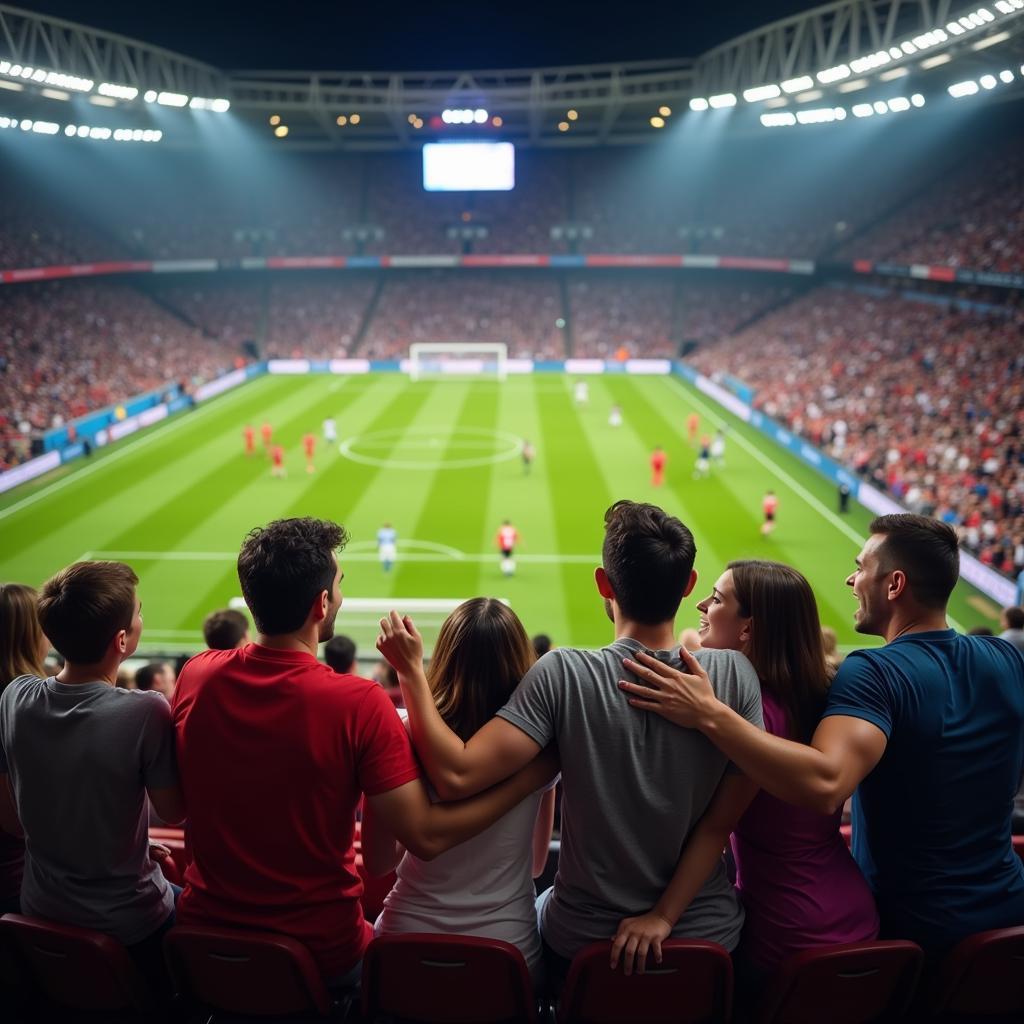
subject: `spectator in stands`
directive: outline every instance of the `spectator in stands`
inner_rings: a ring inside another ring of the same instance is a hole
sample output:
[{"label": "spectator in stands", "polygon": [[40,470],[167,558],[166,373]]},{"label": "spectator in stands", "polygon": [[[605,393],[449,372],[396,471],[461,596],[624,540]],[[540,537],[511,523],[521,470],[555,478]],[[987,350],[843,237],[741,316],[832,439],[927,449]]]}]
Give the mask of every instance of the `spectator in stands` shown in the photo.
[{"label": "spectator in stands", "polygon": [[[437,932],[486,936],[513,943],[520,949],[538,986],[542,977],[542,950],[537,925],[533,879],[544,871],[554,818],[555,788],[553,784],[534,793],[483,833],[428,863],[407,851],[397,866],[397,881],[375,926],[375,935],[403,932]],[[505,704],[536,658],[520,620],[508,606],[492,598],[474,598],[457,607],[442,625],[426,675],[436,706],[445,723],[466,741]],[[369,867],[371,855],[370,836],[376,831],[382,855],[377,874],[393,868],[397,859],[394,837],[382,827],[374,828],[372,807],[363,822],[363,855]]]},{"label": "spectator in stands", "polygon": [[[411,622],[394,613],[382,622],[381,650],[397,667],[407,704],[413,741],[431,780],[443,800],[484,790],[527,764],[551,741],[558,743],[564,792],[562,844],[556,884],[538,899],[539,918],[549,976],[558,986],[573,956],[590,942],[609,940],[623,916],[654,905],[672,876],[684,842],[696,826],[708,835],[693,877],[704,881],[671,934],[714,940],[733,950],[739,939],[744,913],[725,869],[721,850],[756,789],[744,776],[727,772],[728,761],[696,733],[684,734],[624,716],[617,687],[622,658],[649,648],[670,664],[680,664],[674,645],[674,618],[680,601],[696,583],[693,534],[678,520],[652,505],[620,500],[606,512],[602,566],[595,570],[597,589],[614,624],[615,642],[599,651],[558,648],[537,662],[500,712],[467,741],[449,728],[437,709],[422,668],[422,641]],[[697,656],[710,670],[718,693],[758,730],[762,724],[757,676],[744,656],[732,651],[701,651]]]},{"label": "spectator in stands", "polygon": [[910,939],[939,954],[967,935],[983,930],[1024,924],[1024,865],[1011,849],[1011,809],[1024,769],[1024,654],[993,638],[961,636],[946,626],[946,604],[959,576],[957,536],[950,526],[916,514],[878,516],[848,581],[858,602],[854,625],[858,632],[885,637],[885,647],[855,652],[846,658],[829,691],[823,719],[808,745],[755,730],[717,699],[702,667],[690,658],[686,675],[642,655],[625,667],[637,673],[645,685],[621,684],[635,703],[688,728],[698,728],[767,792],[789,803],[832,814],[856,788],[853,809],[853,853],[875,895],[884,936]]},{"label": "spectator in stands", "polygon": [[[9,684],[23,676],[45,677],[43,666],[50,644],[39,623],[37,612],[37,594],[31,587],[19,584],[0,584],[0,695]],[[5,777],[0,794],[0,806],[7,812],[0,820],[0,913],[18,913],[24,859],[24,839],[14,808],[13,796],[8,789],[9,783]]]},{"label": "spectator in stands", "polygon": [[6,688],[0,700],[0,771],[10,784],[26,841],[25,871],[21,892],[22,913],[105,932],[124,944],[154,981],[162,972],[161,938],[174,922],[175,893],[150,855],[147,836],[147,795],[162,819],[179,823],[184,813],[175,770],[171,711],[166,701],[152,694],[114,688],[119,664],[134,653],[142,632],[141,603],[136,593],[137,577],[129,566],[116,562],[84,562],[71,565],[43,584],[37,608],[42,630],[66,661],[64,669],[53,679],[26,673]]},{"label": "spectator in stands", "polygon": [[214,611],[204,619],[203,628],[204,641],[209,650],[230,650],[245,646],[250,642],[248,618],[241,612],[231,608]]},{"label": "spectator in stands", "polygon": [[329,667],[339,674],[351,674],[356,670],[357,650],[356,644],[350,637],[339,634],[331,638],[324,646],[324,660]]},{"label": "spectator in stands", "polygon": [[1001,616],[1001,625],[1003,629],[999,636],[1013,644],[1019,650],[1024,652],[1024,610],[1020,607],[1014,606],[1003,609]]},{"label": "spectator in stands", "polygon": [[[731,836],[738,888],[747,913],[741,942],[742,962],[748,988],[756,989],[787,956],[815,946],[868,940],[877,936],[879,921],[873,897],[840,832],[841,807],[828,814],[792,806],[763,791],[757,794]],[[732,561],[699,606],[702,616],[700,636],[703,648],[738,650],[748,657],[760,680],[765,731],[771,735],[808,742],[820,720],[835,668],[828,663],[814,594],[807,580],[792,567],[769,561]],[[672,884],[650,913],[622,922],[612,950],[639,938],[638,956],[645,956],[649,944],[664,940],[695,884],[687,872],[688,844]]]},{"label": "spectator in stands", "polygon": [[821,635],[824,648],[824,654],[832,675],[837,671],[843,659],[838,647],[838,637],[836,632],[832,627],[826,626],[821,626]]},{"label": "spectator in stands", "polygon": [[678,644],[692,653],[700,649],[702,645],[699,631],[690,627],[680,630],[678,640]]},{"label": "spectator in stands", "polygon": [[542,633],[534,636],[531,641],[534,651],[536,660],[541,658],[552,649],[552,642],[549,635]]},{"label": "spectator in stands", "polygon": [[994,631],[990,628],[986,626],[976,626],[971,628],[967,631],[967,635],[974,636],[995,636]]},{"label": "spectator in stands", "polygon": [[167,662],[160,661],[156,662],[148,662],[137,669],[135,675],[135,689],[143,691],[153,691],[162,695],[166,700],[171,701],[174,695],[176,677],[173,667]]},{"label": "spectator in stands", "polygon": [[341,687],[334,672],[315,658],[320,643],[330,640],[341,601],[341,573],[335,553],[348,538],[341,526],[313,518],[279,520],[249,533],[238,557],[239,584],[258,632],[256,642],[241,649],[198,653],[183,669],[172,709],[188,812],[187,833],[194,859],[186,870],[180,913],[182,922],[266,929],[288,935],[308,945],[327,983],[346,988],[358,982],[359,964],[373,930],[364,920],[358,898],[363,886],[355,869],[353,845],[356,809],[364,793],[371,812],[415,855],[428,859],[485,829],[554,775],[553,762],[543,757],[504,786],[467,803],[431,805],[402,723],[383,691],[372,682],[352,677]]}]

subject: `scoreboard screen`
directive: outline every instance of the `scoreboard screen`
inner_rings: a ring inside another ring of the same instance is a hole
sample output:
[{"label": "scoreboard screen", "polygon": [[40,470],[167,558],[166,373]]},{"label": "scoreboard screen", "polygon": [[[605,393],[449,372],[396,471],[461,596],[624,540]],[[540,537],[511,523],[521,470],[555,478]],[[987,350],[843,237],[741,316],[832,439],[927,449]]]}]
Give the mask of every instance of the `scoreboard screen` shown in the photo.
[{"label": "scoreboard screen", "polygon": [[423,188],[428,191],[508,191],[515,187],[515,146],[508,142],[451,142],[447,143],[428,143],[423,146]]}]

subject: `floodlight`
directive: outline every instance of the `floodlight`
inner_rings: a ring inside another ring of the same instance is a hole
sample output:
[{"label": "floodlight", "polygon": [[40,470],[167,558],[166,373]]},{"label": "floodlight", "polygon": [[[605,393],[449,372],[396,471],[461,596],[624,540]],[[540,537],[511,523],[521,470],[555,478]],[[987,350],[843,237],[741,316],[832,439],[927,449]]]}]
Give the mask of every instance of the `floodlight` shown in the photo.
[{"label": "floodlight", "polygon": [[887,103],[884,101],[875,101],[873,105],[875,112],[880,115],[886,114],[889,109]]},{"label": "floodlight", "polygon": [[858,118],[864,118],[874,115],[874,109],[870,103],[861,103],[853,106],[852,111],[853,115]]},{"label": "floodlight", "polygon": [[692,98],[689,102],[690,110],[699,112],[707,110],[709,106],[708,99],[698,97],[696,98]]},{"label": "floodlight", "polygon": [[973,80],[967,80],[949,86],[947,91],[952,98],[962,98],[967,96],[974,95],[980,90],[977,82]]},{"label": "floodlight", "polygon": [[763,113],[760,118],[761,124],[765,127],[776,127],[791,126],[796,124],[796,116],[791,112]]},{"label": "floodlight", "polygon": [[946,24],[946,30],[955,36],[958,36],[964,33],[965,29],[957,22],[951,22]]},{"label": "floodlight", "polygon": [[994,75],[986,74],[979,79],[979,84],[988,91],[995,88],[997,84],[997,80]]},{"label": "floodlight", "polygon": [[708,101],[710,105],[713,109],[720,109],[732,107],[736,105],[737,101],[735,94],[731,93],[724,93],[711,96]]},{"label": "floodlight", "polygon": [[971,48],[976,51],[979,51],[1003,42],[1010,38],[1010,34],[1007,30],[985,37],[972,44]]},{"label": "floodlight", "polygon": [[154,90],[147,90],[144,97],[145,102],[150,103],[157,101],[158,96],[157,92]]},{"label": "floodlight", "polygon": [[851,74],[851,68],[846,64],[842,64],[826,69],[818,73],[816,77],[820,83],[828,85],[846,78]]},{"label": "floodlight", "polygon": [[894,97],[889,100],[888,103],[889,110],[893,112],[904,112],[910,109],[911,105],[910,100],[905,97]]},{"label": "floodlight", "polygon": [[905,66],[900,66],[886,71],[879,74],[879,80],[884,81],[893,81],[906,76],[910,73],[910,69]]},{"label": "floodlight", "polygon": [[162,105],[177,107],[183,107],[188,103],[188,99],[187,95],[164,91],[157,94],[157,102]]},{"label": "floodlight", "polygon": [[928,70],[952,61],[952,56],[949,52],[937,54],[920,62],[920,67],[924,70]]},{"label": "floodlight", "polygon": [[923,95],[919,93],[915,93],[911,98],[911,102],[914,107],[919,108],[925,106],[925,99]]},{"label": "floodlight", "polygon": [[101,83],[97,90],[100,95],[117,99],[129,100],[134,100],[138,95],[139,90],[134,87],[125,86],[112,83]]},{"label": "floodlight", "polygon": [[804,75],[781,82],[781,89],[788,93],[800,92],[812,88],[814,84],[813,79],[808,75]]},{"label": "floodlight", "polygon": [[1004,69],[999,74],[999,78],[1004,84],[1008,84],[1012,82],[1014,78],[1013,72],[1009,69]]},{"label": "floodlight", "polygon": [[778,85],[772,84],[751,88],[744,91],[743,97],[746,102],[756,102],[779,97],[781,93],[781,89]]}]

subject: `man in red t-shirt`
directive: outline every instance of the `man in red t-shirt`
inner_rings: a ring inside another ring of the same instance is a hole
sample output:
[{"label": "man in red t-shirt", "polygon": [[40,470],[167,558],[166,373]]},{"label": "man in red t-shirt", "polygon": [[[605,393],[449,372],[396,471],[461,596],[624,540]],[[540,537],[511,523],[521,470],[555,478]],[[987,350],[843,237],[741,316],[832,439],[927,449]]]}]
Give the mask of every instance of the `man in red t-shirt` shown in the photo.
[{"label": "man in red t-shirt", "polygon": [[316,438],[312,432],[307,432],[303,437],[303,444],[306,460],[306,467],[307,473],[313,473],[315,469],[314,462],[313,463],[316,442]]},{"label": "man in red t-shirt", "polygon": [[255,432],[251,424],[247,424],[244,429],[243,433],[245,448],[245,454],[250,457],[253,453],[255,448]]},{"label": "man in red t-shirt", "polygon": [[192,860],[186,870],[177,920],[186,923],[269,930],[288,935],[308,945],[326,981],[339,985],[352,984],[373,929],[363,918],[353,844],[356,809],[364,793],[363,855],[370,873],[385,873],[373,835],[375,818],[415,855],[428,859],[483,830],[554,775],[554,765],[542,759],[505,785],[468,802],[431,804],[405,730],[389,698],[378,684],[352,675],[340,676],[316,660],[318,644],[331,638],[341,601],[341,572],[334,552],[348,539],[343,528],[333,523],[308,518],[277,521],[249,533],[237,561],[240,585],[258,632],[257,641],[235,650],[203,652],[182,669],[172,707],[180,776],[188,815],[186,834]]},{"label": "man in red t-shirt", "polygon": [[762,508],[764,517],[764,521],[761,527],[761,531],[762,535],[767,536],[771,534],[775,527],[775,517],[777,509],[778,500],[773,491],[769,489],[765,494],[762,503]]},{"label": "man in red t-shirt", "polygon": [[268,421],[263,421],[261,428],[261,432],[262,442],[265,449],[269,450],[272,438],[272,427]]},{"label": "man in red t-shirt", "polygon": [[506,519],[499,528],[496,537],[496,543],[502,555],[501,564],[503,575],[512,576],[515,571],[514,549],[518,541],[518,533],[511,521]]},{"label": "man in red t-shirt", "polygon": [[272,466],[271,469],[271,475],[275,477],[282,477],[286,476],[286,471],[284,465],[284,448],[280,445],[274,445],[271,451]]},{"label": "man in red t-shirt", "polygon": [[652,453],[650,459],[650,464],[652,476],[651,483],[653,487],[661,487],[664,481],[664,473],[667,457],[663,449],[658,445]]}]

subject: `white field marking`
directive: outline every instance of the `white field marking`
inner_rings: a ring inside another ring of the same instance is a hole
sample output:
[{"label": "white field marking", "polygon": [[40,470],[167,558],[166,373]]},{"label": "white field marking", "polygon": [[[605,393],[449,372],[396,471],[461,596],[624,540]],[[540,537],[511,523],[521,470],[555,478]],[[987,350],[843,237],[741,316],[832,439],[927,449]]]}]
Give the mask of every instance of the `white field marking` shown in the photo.
[{"label": "white field marking", "polygon": [[[430,541],[424,541],[413,539],[403,539],[398,542],[403,550],[408,549],[424,549],[429,552],[433,552],[443,554],[454,560],[464,560],[466,556],[465,552],[450,546]],[[362,553],[376,551],[378,546],[376,541],[372,540],[351,542],[342,553],[342,560],[350,559],[352,555]]]},{"label": "white field marking", "polygon": [[[408,428],[389,428],[351,436],[340,443],[339,450],[342,455],[354,462],[377,467],[395,469],[435,471],[441,469],[475,468],[515,459],[521,453],[524,443],[522,438],[507,432],[485,428],[424,426],[417,428],[417,437],[407,439]],[[462,447],[489,450],[490,454],[477,457],[454,458],[444,457],[430,461],[389,456],[382,458],[363,453],[364,449],[391,448],[396,450],[399,457],[407,448],[414,453],[418,449],[426,451]]]},{"label": "white field marking", "polygon": [[[223,408],[225,404],[211,401],[188,416],[176,414],[172,419],[136,440],[123,443],[114,451],[100,460],[86,465],[10,506],[0,510],[0,520],[66,487],[83,479],[92,473],[102,469],[126,455],[147,445],[155,439],[162,438],[184,423],[192,423],[210,409]],[[243,385],[224,398],[237,397],[244,393],[252,393]]]},{"label": "white field marking", "polygon": [[[730,429],[728,436],[766,468],[771,471],[820,515],[860,548],[866,539],[828,508],[789,474],[776,462],[738,432]],[[678,390],[682,390],[686,398],[701,409],[713,422],[722,427],[731,427],[730,423],[721,416],[711,407],[690,391],[675,377],[661,378],[671,386],[676,385]],[[947,620],[953,628],[961,632],[965,632],[964,627],[951,616],[947,614]]]},{"label": "white field marking", "polygon": [[[238,552],[182,551],[98,551],[87,552],[90,559],[201,562],[213,562],[236,561]],[[500,552],[466,553],[436,545],[445,550],[424,552],[406,553],[398,549],[396,562],[425,562],[432,563],[458,561],[465,561],[473,563],[486,563],[500,560]],[[579,564],[598,565],[601,561],[601,554],[580,554],[516,553],[515,561],[527,564]],[[351,553],[346,551],[341,554],[341,562],[378,562],[376,551]]]}]

